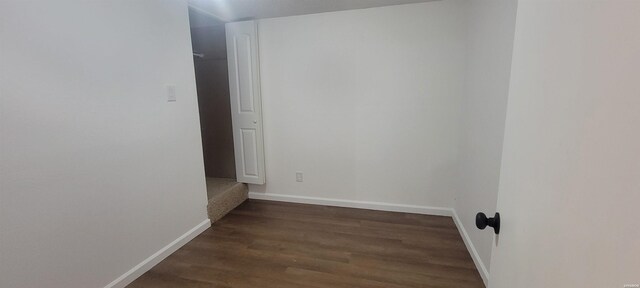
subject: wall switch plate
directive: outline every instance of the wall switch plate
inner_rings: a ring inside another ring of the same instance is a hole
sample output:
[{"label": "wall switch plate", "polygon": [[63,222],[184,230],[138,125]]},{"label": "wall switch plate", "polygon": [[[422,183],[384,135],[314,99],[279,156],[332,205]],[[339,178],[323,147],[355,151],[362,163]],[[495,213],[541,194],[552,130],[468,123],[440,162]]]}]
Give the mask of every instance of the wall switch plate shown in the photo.
[{"label": "wall switch plate", "polygon": [[296,182],[303,182],[303,173],[301,172],[296,172]]},{"label": "wall switch plate", "polygon": [[176,89],[175,85],[166,85],[167,101],[168,102],[176,102]]}]

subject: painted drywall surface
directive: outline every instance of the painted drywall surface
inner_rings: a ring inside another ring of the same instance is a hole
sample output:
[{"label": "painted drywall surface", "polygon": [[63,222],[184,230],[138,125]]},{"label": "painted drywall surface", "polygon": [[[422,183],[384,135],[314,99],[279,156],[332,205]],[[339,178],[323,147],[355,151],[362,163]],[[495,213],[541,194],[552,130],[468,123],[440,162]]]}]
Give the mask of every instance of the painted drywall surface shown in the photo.
[{"label": "painted drywall surface", "polygon": [[191,29],[192,42],[194,51],[203,55],[202,58],[194,57],[200,119],[202,135],[205,170],[207,177],[226,178],[236,178],[236,172],[234,151],[228,72],[227,61],[225,28],[223,24],[216,26],[204,26]]},{"label": "painted drywall surface", "polygon": [[478,230],[475,226],[475,213],[482,212],[492,216],[496,208],[505,120],[515,20],[517,3],[513,0],[473,0],[468,2],[467,60],[462,120],[462,136],[460,144],[460,165],[459,190],[456,196],[454,208],[471,241],[487,270],[489,270],[492,246],[494,234],[487,230]]},{"label": "painted drywall surface", "polygon": [[638,131],[640,120],[640,37],[640,1],[554,1],[520,0],[518,6],[498,203],[502,216],[501,234],[493,250],[490,287],[631,287],[640,284],[640,226],[638,222],[638,204],[640,200],[640,135]]},{"label": "painted drywall surface", "polygon": [[[261,20],[259,24],[259,39],[265,139],[266,173],[267,185],[250,187],[251,191],[300,196],[444,207],[452,207],[456,184],[461,102],[465,47],[463,42],[465,33],[463,1],[436,2]],[[304,182],[296,182],[296,171],[304,172]]]},{"label": "painted drywall surface", "polygon": [[[0,1],[0,147],[0,287],[103,287],[154,253],[206,219],[206,197],[197,105],[186,3],[182,1],[124,1],[11,1]],[[176,86],[177,102],[167,104],[165,90],[167,82]]]}]

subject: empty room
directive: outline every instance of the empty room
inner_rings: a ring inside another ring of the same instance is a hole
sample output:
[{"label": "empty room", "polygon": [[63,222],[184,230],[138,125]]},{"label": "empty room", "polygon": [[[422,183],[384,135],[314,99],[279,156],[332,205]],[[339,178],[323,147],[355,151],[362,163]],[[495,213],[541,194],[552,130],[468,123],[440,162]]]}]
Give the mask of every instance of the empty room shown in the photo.
[{"label": "empty room", "polygon": [[0,0],[0,288],[221,287],[225,288],[430,287],[538,288],[543,287],[640,287],[640,231],[638,208],[640,197],[640,3],[633,0]]}]

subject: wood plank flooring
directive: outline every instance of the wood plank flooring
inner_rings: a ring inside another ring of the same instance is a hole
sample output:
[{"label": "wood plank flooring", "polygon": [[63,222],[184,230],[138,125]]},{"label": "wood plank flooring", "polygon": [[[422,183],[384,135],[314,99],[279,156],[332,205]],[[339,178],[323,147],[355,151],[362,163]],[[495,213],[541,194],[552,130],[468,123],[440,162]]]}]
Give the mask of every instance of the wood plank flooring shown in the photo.
[{"label": "wood plank flooring", "polygon": [[485,287],[451,218],[445,217],[299,204],[253,200],[248,200],[200,235],[132,283],[127,287],[235,287],[278,288],[301,287],[317,288],[328,287],[383,287],[387,288],[410,287]]}]

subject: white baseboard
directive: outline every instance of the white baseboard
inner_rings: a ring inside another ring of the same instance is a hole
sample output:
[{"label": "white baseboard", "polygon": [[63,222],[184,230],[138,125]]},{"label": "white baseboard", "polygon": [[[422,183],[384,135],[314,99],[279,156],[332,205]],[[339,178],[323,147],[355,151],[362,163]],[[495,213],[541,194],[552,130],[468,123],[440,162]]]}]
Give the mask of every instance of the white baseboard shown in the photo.
[{"label": "white baseboard", "polygon": [[479,255],[475,247],[461,221],[455,210],[456,209],[452,209],[454,222],[458,229],[463,239],[464,243],[471,255],[476,267],[479,272],[486,287],[488,286],[489,273]]},{"label": "white baseboard", "polygon": [[107,288],[122,288],[126,286],[159,263],[161,261],[207,229],[212,226],[209,219],[203,221],[199,224],[184,234],[149,257],[122,275],[104,287]]},{"label": "white baseboard", "polygon": [[450,208],[438,207],[420,206],[416,205],[396,204],[380,202],[360,201],[326,198],[299,196],[254,192],[249,192],[249,198],[254,199],[287,202],[307,204],[321,205],[341,207],[355,208],[396,212],[412,213],[429,215],[446,216],[452,216],[454,211]]}]

